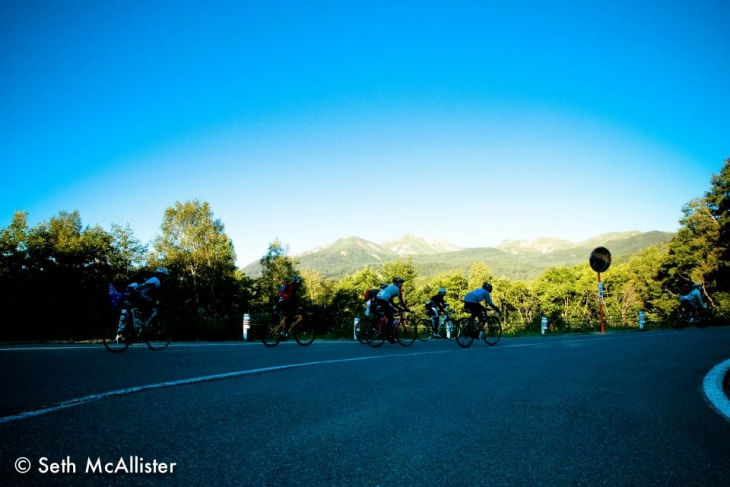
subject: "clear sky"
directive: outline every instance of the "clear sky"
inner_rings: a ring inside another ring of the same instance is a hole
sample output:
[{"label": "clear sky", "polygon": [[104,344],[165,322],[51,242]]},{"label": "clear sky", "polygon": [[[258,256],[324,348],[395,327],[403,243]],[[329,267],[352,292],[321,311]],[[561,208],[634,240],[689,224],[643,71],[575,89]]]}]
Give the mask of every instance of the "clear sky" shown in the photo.
[{"label": "clear sky", "polygon": [[579,241],[612,231],[676,231],[683,204],[709,190],[711,174],[719,172],[730,151],[730,4],[727,0],[574,2],[568,1],[319,2],[263,1],[1,0],[0,17],[0,228],[8,226],[15,210],[27,210],[32,225],[65,211],[79,210],[84,225],[129,224],[139,240],[147,243],[159,232],[164,210],[178,201],[206,200],[232,240],[241,266],[261,257],[276,236],[295,254],[352,235],[380,243],[410,233],[466,247],[493,246],[506,239],[532,239],[546,235]]}]

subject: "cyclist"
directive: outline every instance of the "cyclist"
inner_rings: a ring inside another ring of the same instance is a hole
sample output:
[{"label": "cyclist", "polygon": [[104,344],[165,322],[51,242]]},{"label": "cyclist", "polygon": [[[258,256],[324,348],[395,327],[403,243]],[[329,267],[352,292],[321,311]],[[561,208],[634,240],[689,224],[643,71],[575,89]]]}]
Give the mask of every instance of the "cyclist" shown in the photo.
[{"label": "cyclist", "polygon": [[482,286],[482,287],[466,294],[463,301],[465,310],[472,314],[471,316],[478,319],[480,323],[486,322],[485,307],[479,303],[483,301],[497,312],[499,312],[499,308],[493,303],[491,297],[492,285],[485,281]]},{"label": "cyclist", "polygon": [[282,284],[279,289],[279,294],[278,309],[284,318],[285,316],[284,330],[282,333],[282,340],[287,340],[288,338],[291,323],[293,323],[298,309],[298,296],[297,291],[302,283],[302,277],[295,275],[291,277],[290,282]]},{"label": "cyclist", "polygon": [[[169,270],[165,267],[158,267],[153,274],[146,271],[139,272],[132,276],[130,284],[127,284],[125,297],[132,301],[136,306],[143,308],[150,313],[156,311],[155,307],[157,303],[162,285],[165,280],[169,275]],[[127,328],[127,319],[126,310],[125,308],[120,316],[118,335],[124,335],[133,331]]]},{"label": "cyclist", "polygon": [[688,307],[693,310],[703,309],[703,310],[707,309],[706,305],[703,302],[700,291],[702,287],[701,283],[684,284],[680,289],[680,305],[683,306]]},{"label": "cyclist", "polygon": [[388,286],[387,284],[380,284],[379,289],[370,289],[366,291],[364,296],[366,309],[364,315],[369,317],[371,308],[375,303],[377,294]]},{"label": "cyclist", "polygon": [[[398,277],[393,277],[393,283],[380,291],[376,296],[376,303],[378,311],[384,313],[387,318],[387,324],[385,332],[386,339],[391,343],[395,343],[393,335],[394,310],[401,311],[408,311],[402,293],[402,286],[406,279]],[[397,306],[393,300],[397,297],[399,302]]]},{"label": "cyclist", "polygon": [[440,288],[437,293],[437,294],[430,298],[425,304],[426,313],[431,319],[433,331],[432,332],[432,336],[436,338],[441,338],[438,332],[439,322],[439,309],[444,315],[449,308],[449,307],[444,300],[447,290],[444,288]]}]

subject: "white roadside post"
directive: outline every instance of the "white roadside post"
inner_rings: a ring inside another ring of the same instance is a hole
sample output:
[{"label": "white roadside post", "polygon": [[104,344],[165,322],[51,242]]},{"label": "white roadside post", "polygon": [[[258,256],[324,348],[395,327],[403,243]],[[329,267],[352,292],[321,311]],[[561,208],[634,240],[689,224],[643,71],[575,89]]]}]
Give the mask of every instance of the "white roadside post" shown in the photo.
[{"label": "white roadside post", "polygon": [[638,321],[639,329],[642,330],[644,329],[645,321],[645,314],[643,311],[639,311],[638,314]]},{"label": "white roadside post", "polygon": [[548,320],[546,317],[542,317],[541,322],[541,333],[544,335],[546,333],[548,325]]},{"label": "white roadside post", "polygon": [[359,318],[357,317],[354,318],[353,327],[353,339],[356,340],[357,340],[357,327],[359,322]]},{"label": "white roadside post", "polygon": [[250,315],[248,314],[244,314],[243,317],[243,340],[246,341],[248,340],[248,331],[250,328]]}]

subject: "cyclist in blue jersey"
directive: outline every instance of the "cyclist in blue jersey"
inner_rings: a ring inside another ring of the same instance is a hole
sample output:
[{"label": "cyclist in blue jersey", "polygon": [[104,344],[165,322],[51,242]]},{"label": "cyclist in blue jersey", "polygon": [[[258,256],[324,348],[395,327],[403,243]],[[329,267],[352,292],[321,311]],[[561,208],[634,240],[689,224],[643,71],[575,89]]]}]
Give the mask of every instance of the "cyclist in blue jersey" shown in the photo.
[{"label": "cyclist in blue jersey", "polygon": [[703,302],[701,295],[700,289],[702,289],[702,284],[698,283],[692,283],[690,284],[686,284],[680,288],[680,304],[685,305],[690,309],[696,310],[703,309],[703,310],[708,308]]},{"label": "cyclist in blue jersey", "polygon": [[479,303],[483,301],[497,312],[499,312],[499,308],[493,303],[491,297],[492,285],[485,281],[482,286],[482,287],[466,294],[463,301],[465,310],[472,314],[470,316],[477,318],[483,324],[486,320],[486,316],[485,314],[486,308]]},{"label": "cyclist in blue jersey", "polygon": [[[394,343],[392,326],[394,319],[394,310],[401,311],[408,311],[402,293],[402,286],[406,279],[395,277],[392,284],[381,290],[376,296],[376,301],[377,309],[385,314],[388,320],[388,326],[386,326],[385,334],[386,338],[390,343]],[[394,302],[394,298],[398,298],[398,306]]]}]

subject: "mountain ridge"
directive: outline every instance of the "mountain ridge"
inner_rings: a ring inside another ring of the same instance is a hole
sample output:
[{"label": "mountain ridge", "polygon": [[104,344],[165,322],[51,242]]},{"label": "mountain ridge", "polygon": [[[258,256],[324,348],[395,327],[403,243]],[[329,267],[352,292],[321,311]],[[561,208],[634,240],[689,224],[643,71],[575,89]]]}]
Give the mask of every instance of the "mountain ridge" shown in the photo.
[{"label": "mountain ridge", "polygon": [[[410,258],[421,277],[429,277],[440,273],[460,269],[466,273],[474,262],[483,261],[494,275],[514,280],[528,280],[536,278],[545,268],[579,264],[587,260],[591,250],[598,246],[606,246],[612,252],[613,260],[621,262],[649,246],[668,242],[673,237],[674,233],[655,231],[646,232],[630,231],[607,233],[579,242],[551,237],[544,237],[532,240],[506,240],[493,247],[460,248],[449,243],[408,234],[398,239],[386,241],[380,244],[354,236],[339,239],[334,242],[291,256],[299,262],[298,268],[311,268],[327,278],[338,278],[357,271],[367,266],[376,268],[387,262],[399,259]],[[255,261],[243,268],[243,272],[252,277],[260,276],[261,270],[259,262]]]}]

